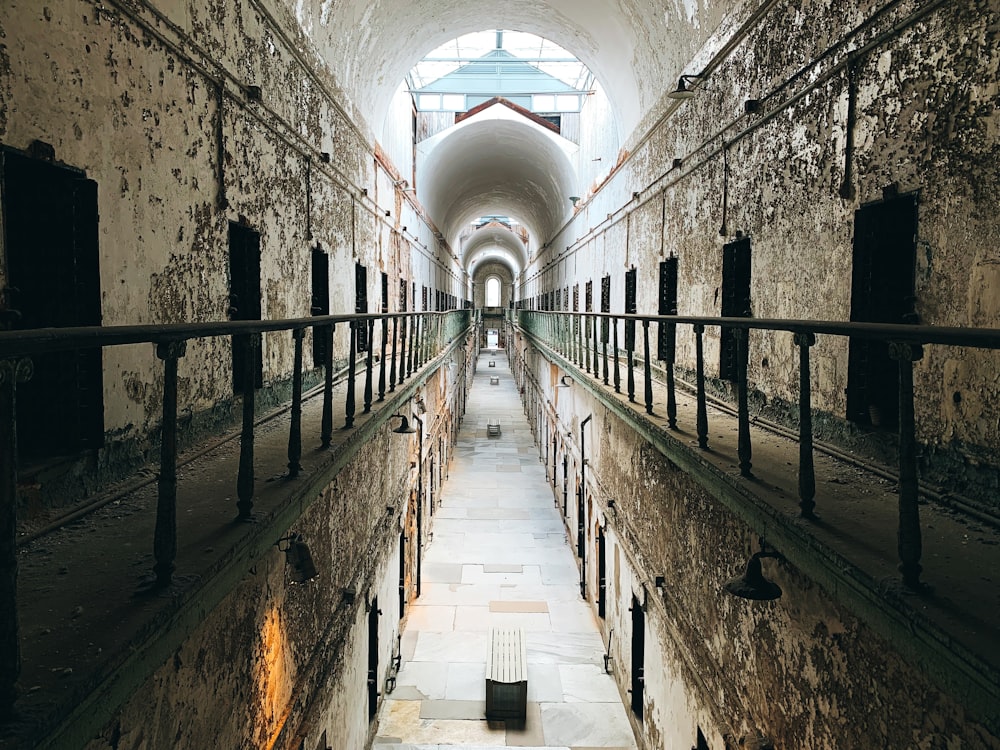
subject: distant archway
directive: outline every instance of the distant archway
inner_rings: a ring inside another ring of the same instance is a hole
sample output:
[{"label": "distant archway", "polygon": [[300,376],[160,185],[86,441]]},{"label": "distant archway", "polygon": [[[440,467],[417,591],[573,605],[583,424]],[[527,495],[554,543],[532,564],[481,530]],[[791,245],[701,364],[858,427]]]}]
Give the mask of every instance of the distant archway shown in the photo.
[{"label": "distant archway", "polygon": [[497,307],[501,306],[501,283],[499,278],[495,276],[491,276],[486,280],[485,291],[485,303],[487,307]]}]

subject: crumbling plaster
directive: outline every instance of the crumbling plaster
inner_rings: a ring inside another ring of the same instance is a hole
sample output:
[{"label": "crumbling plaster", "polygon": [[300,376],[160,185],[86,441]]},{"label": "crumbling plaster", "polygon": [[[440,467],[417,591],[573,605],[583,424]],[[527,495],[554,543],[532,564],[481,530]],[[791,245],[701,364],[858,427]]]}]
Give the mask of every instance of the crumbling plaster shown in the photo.
[{"label": "crumbling plaster", "polygon": [[[992,250],[997,245],[996,190],[1000,172],[1000,141],[996,139],[998,19],[995,4],[971,0],[961,3],[895,3],[884,13],[875,13],[882,5],[829,1],[802,9],[799,3],[776,3],[728,55],[713,60],[712,75],[643,139],[606,184],[579,207],[574,219],[526,271],[521,297],[529,298],[574,281],[594,280],[596,306],[600,277],[611,274],[612,311],[623,311],[624,270],[633,265],[639,270],[639,313],[657,312],[657,262],[671,255],[679,257],[678,312],[683,315],[719,315],[722,245],[742,233],[752,242],[752,313],[754,317],[849,320],[853,214],[862,204],[881,199],[883,187],[895,183],[901,193],[918,191],[916,307],[922,324],[997,327]],[[918,436],[928,447],[955,447],[966,453],[1000,442],[1000,424],[976,417],[976,403],[997,396],[997,354],[929,346],[915,368]],[[794,402],[798,392],[797,352],[788,333],[752,333],[749,372],[750,384],[767,400]],[[838,418],[846,412],[847,339],[822,335],[813,349],[813,405]],[[857,118],[852,151],[846,149],[849,59],[857,66]],[[683,326],[678,336],[678,363],[694,369],[694,337]],[[710,376],[718,368],[718,329],[706,330],[705,356]],[[747,98],[760,101],[758,113],[744,113]]]},{"label": "crumbling plaster", "polygon": [[[597,580],[594,525],[604,522],[608,547],[608,608],[603,632],[614,631],[611,646],[613,670],[624,698],[631,681],[631,597],[646,605],[645,718],[639,729],[649,747],[688,746],[700,727],[713,747],[764,734],[778,747],[996,747],[996,739],[886,641],[788,562],[768,561],[766,575],[781,586],[785,594],[776,602],[750,602],[725,594],[721,584],[741,572],[749,553],[757,548],[758,539],[715,498],[588,393],[587,388],[555,389],[558,367],[529,358],[529,377],[537,381],[539,389],[527,388],[528,412],[543,414],[540,434],[569,433],[558,455],[579,456],[580,425],[585,416],[593,415],[586,432],[587,494],[596,507],[588,528],[588,599],[594,604]],[[566,516],[568,539],[576,547],[576,502],[571,501]],[[558,394],[549,405],[537,401],[539,394]],[[561,496],[561,470],[555,481],[556,500]],[[655,587],[656,576],[666,577],[662,592]],[[570,475],[571,488],[580,475],[576,467]],[[614,511],[607,508],[607,498],[615,499]]]}]

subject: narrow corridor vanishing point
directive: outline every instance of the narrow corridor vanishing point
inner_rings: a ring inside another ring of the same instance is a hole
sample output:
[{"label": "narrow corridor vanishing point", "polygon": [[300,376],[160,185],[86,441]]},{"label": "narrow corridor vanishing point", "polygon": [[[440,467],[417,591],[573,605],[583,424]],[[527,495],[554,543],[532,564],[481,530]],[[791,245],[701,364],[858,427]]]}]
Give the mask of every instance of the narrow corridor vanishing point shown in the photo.
[{"label": "narrow corridor vanishing point", "polygon": [[[402,663],[395,689],[383,704],[375,748],[429,748],[446,746],[580,748],[636,748],[631,728],[614,681],[604,671],[604,648],[592,608],[581,599],[578,573],[563,523],[554,502],[504,354],[485,352],[480,355],[478,373],[470,388],[468,408],[434,520],[433,537],[424,557],[420,597],[409,607],[402,635]],[[485,665],[489,627],[518,626],[526,632],[528,668],[528,716],[524,726],[485,721]],[[487,437],[487,422],[500,419],[501,436]],[[491,375],[500,381],[491,386]]]}]

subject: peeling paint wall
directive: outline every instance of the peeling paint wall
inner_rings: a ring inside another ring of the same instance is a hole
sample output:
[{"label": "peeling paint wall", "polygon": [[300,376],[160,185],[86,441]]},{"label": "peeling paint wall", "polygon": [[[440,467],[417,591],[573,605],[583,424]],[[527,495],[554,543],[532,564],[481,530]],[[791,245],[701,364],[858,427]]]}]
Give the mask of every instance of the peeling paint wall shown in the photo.
[{"label": "peeling paint wall", "polygon": [[[678,313],[719,316],[723,245],[743,235],[752,241],[751,297],[753,317],[847,321],[851,316],[851,270],[855,210],[881,198],[890,185],[901,194],[917,192],[915,309],[921,324],[945,326],[998,327],[993,250],[1000,239],[995,198],[1000,177],[998,16],[996,4],[974,0],[951,3],[852,3],[829,0],[821,3],[776,2],[761,4],[762,14],[740,29],[736,12],[689,62],[686,73],[708,68],[692,99],[666,102],[661,119],[628,141],[621,165],[601,189],[578,206],[575,219],[525,273],[518,297],[528,299],[571,283],[611,276],[612,311],[622,312],[625,269],[638,269],[638,312],[656,314],[658,262],[671,255],[679,258]],[[976,486],[980,464],[998,468],[989,456],[1000,442],[1000,424],[979,407],[996,399],[1000,358],[996,353],[929,346],[915,368],[917,427],[925,470],[935,470],[937,480],[989,496],[990,487]],[[828,416],[824,427],[867,453],[871,439],[845,423],[849,342],[840,337],[820,336],[813,350],[813,406]],[[790,333],[757,332],[751,335],[749,379],[761,403],[772,404],[777,412],[798,398],[798,361]],[[718,373],[719,333],[712,326],[705,331],[705,358],[709,376]],[[678,364],[694,370],[694,338],[686,326],[678,332]],[[848,122],[852,88],[856,106],[855,122]],[[755,100],[755,112],[745,110],[746,100]]]},{"label": "peeling paint wall", "polygon": [[[1000,741],[955,698],[940,689],[930,675],[904,655],[900,645],[882,636],[791,563],[770,560],[765,573],[784,589],[783,597],[773,602],[751,602],[726,594],[721,584],[739,573],[757,542],[753,532],[721,502],[665,456],[666,448],[648,442],[594,397],[583,384],[556,389],[562,370],[529,348],[525,400],[546,465],[553,464],[551,436],[559,435],[554,492],[557,505],[562,505],[563,457],[569,458],[569,500],[565,515],[568,541],[576,550],[578,519],[573,489],[580,480],[582,458],[586,458],[587,529],[586,596],[596,610],[598,583],[596,536],[599,525],[605,530],[608,610],[601,623],[606,645],[610,637],[611,668],[627,707],[632,676],[632,597],[645,610],[644,719],[632,721],[647,748],[692,747],[699,729],[713,748],[745,747],[759,736],[769,737],[777,748],[930,747],[995,748]],[[581,450],[581,426],[587,416],[593,417],[584,429],[585,445]]]},{"label": "peeling paint wall", "polygon": [[[277,9],[230,0],[191,0],[158,9],[142,4],[61,0],[41,4],[11,0],[0,19],[0,98],[0,143],[24,151],[35,139],[53,145],[57,161],[82,170],[98,184],[101,304],[104,326],[228,320],[230,304],[228,235],[230,222],[243,223],[260,233],[262,314],[265,319],[307,317],[311,309],[310,255],[316,245],[330,255],[331,312],[355,312],[354,263],[367,266],[369,311],[379,311],[381,271],[390,277],[390,310],[398,309],[399,278],[460,294],[466,283],[456,260],[436,258],[438,242],[427,222],[393,184],[392,167],[375,160],[371,144],[345,113],[338,89],[307,44],[294,19]],[[151,451],[160,416],[163,371],[151,345],[108,348],[103,353],[106,448],[96,463],[115,477]],[[232,417],[231,340],[222,337],[191,342],[179,366],[179,405],[183,429],[214,428]],[[289,333],[268,333],[262,338],[265,390],[286,388],[292,370],[293,338]],[[337,327],[336,362],[347,360],[348,327]]]}]

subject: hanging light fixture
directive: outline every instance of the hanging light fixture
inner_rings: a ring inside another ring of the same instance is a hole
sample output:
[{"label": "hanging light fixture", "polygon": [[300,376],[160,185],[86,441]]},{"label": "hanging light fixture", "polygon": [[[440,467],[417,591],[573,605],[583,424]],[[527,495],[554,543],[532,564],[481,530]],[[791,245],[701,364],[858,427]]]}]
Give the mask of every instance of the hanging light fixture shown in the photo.
[{"label": "hanging light fixture", "polygon": [[689,75],[683,75],[679,78],[677,88],[673,91],[667,94],[668,98],[679,100],[685,100],[695,97],[695,91],[688,87],[688,83],[693,83],[700,77]]},{"label": "hanging light fixture", "polygon": [[747,564],[745,571],[742,575],[727,582],[724,587],[727,592],[736,596],[752,600],[766,601],[780,598],[783,590],[775,583],[765,578],[762,573],[761,558],[771,558],[784,559],[778,552],[766,550],[762,550],[752,555]]},{"label": "hanging light fixture", "polygon": [[[290,579],[293,583],[303,583],[316,577],[318,573],[313,562],[309,548],[305,543],[301,534],[292,532],[287,536],[279,539],[276,545],[280,550],[286,554],[286,563],[291,570]],[[281,542],[288,542],[286,547],[281,546]]]},{"label": "hanging light fixture", "polygon": [[400,426],[391,431],[397,434],[412,434],[416,432],[415,428],[409,425],[409,421],[407,417],[401,414],[392,414],[389,419],[398,418],[401,420]]}]

